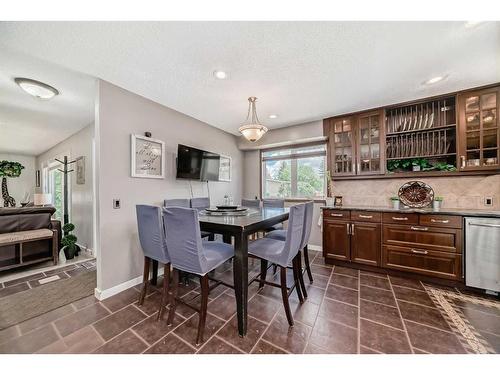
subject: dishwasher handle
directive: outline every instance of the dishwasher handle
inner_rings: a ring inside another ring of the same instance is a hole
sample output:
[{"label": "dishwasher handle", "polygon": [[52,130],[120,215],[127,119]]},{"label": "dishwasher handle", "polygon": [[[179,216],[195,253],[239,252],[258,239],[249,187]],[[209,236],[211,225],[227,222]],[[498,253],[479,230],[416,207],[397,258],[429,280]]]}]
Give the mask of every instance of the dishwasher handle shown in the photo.
[{"label": "dishwasher handle", "polygon": [[495,224],[483,223],[479,223],[469,222],[468,225],[471,226],[491,227],[494,228],[500,228],[500,224]]}]

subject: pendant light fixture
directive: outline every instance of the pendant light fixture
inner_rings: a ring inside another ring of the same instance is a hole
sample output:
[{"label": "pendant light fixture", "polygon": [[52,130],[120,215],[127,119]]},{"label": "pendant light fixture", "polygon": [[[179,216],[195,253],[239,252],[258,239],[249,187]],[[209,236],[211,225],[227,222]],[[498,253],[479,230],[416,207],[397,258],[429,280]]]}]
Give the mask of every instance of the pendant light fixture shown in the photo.
[{"label": "pendant light fixture", "polygon": [[257,116],[256,107],[256,97],[248,97],[249,104],[247,117],[245,122],[239,129],[240,133],[248,140],[251,142],[254,142],[260,139],[268,130],[265,126],[260,123]]}]

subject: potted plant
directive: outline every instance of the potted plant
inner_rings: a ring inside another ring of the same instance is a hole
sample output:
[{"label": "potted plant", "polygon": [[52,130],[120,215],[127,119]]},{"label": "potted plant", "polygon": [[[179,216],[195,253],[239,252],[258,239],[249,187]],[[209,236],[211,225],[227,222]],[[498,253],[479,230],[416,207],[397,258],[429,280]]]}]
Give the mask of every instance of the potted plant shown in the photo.
[{"label": "potted plant", "polygon": [[390,199],[392,203],[394,209],[398,210],[400,207],[400,202],[399,197],[395,196],[392,196]]},{"label": "potted plant", "polygon": [[63,226],[63,232],[65,233],[64,237],[61,242],[62,248],[65,254],[66,259],[73,259],[76,254],[77,257],[80,250],[79,246],[76,244],[77,240],[76,236],[70,233],[76,228],[72,223],[68,223]]},{"label": "potted plant", "polygon": [[433,209],[438,210],[441,208],[441,205],[443,201],[443,197],[439,196],[436,196],[433,201]]},{"label": "potted plant", "polygon": [[412,159],[412,171],[419,171],[423,170],[429,166],[428,160],[420,158],[415,158],[417,159]]},{"label": "potted plant", "polygon": [[25,167],[18,162],[3,160],[0,163],[0,177],[2,177],[2,195],[4,207],[15,207],[16,205],[15,199],[9,195],[7,184],[7,178],[16,178],[20,176],[22,171]]}]

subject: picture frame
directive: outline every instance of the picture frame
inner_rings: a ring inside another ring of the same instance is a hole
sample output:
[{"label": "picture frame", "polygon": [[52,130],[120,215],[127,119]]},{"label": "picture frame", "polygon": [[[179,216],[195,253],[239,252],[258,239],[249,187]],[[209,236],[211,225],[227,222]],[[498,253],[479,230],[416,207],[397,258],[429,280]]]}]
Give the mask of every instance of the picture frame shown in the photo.
[{"label": "picture frame", "polygon": [[219,181],[230,182],[232,177],[232,172],[231,168],[232,160],[230,156],[222,155],[220,155],[219,174]]},{"label": "picture frame", "polygon": [[343,197],[341,196],[334,196],[334,206],[337,207],[341,207],[343,202]]},{"label": "picture frame", "polygon": [[164,179],[165,175],[165,143],[161,140],[139,135],[131,134],[131,176],[137,178],[141,178]]},{"label": "picture frame", "polygon": [[76,184],[80,185],[84,185],[85,183],[85,156],[82,156],[78,158],[77,157],[75,165],[76,173]]}]

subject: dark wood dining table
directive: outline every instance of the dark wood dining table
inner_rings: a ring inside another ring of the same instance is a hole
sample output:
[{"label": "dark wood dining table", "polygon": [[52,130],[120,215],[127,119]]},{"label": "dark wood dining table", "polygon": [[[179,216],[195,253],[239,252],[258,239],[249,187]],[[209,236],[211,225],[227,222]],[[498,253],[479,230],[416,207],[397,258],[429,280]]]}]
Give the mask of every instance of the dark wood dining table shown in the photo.
[{"label": "dark wood dining table", "polygon": [[[235,253],[233,265],[234,289],[235,293],[237,308],[238,332],[240,336],[245,336],[247,331],[248,279],[248,239],[250,235],[254,234],[281,222],[288,220],[289,212],[289,208],[248,208],[248,212],[244,215],[238,216],[226,215],[222,216],[210,215],[203,211],[199,213],[200,230],[221,234],[225,243],[232,243],[234,238],[234,247]],[[156,280],[157,270],[157,265],[153,263],[153,280]]]}]

